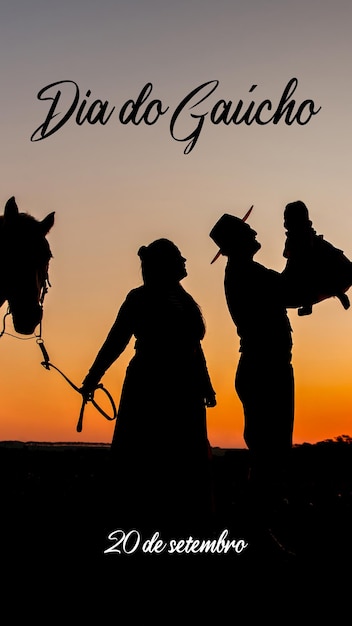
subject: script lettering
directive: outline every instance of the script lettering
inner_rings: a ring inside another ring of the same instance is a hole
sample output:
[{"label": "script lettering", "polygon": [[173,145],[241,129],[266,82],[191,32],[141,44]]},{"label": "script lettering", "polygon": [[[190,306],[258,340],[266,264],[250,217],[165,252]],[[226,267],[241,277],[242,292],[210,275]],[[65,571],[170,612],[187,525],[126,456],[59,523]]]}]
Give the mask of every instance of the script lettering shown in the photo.
[{"label": "script lettering", "polygon": [[[31,137],[31,141],[38,141],[48,137],[59,130],[71,117],[75,111],[80,99],[80,93],[78,85],[74,81],[66,80],[50,84],[38,92],[38,100],[47,100],[52,101],[49,111],[45,120],[34,132]],[[81,125],[86,121],[92,125],[99,121],[103,125],[107,123],[114,110],[114,106],[107,114],[108,101],[95,100],[86,111],[87,104],[87,100],[83,99],[76,116],[76,124]],[[63,93],[61,89],[57,89],[55,95],[50,95],[50,91],[54,88],[60,86],[66,86],[73,86],[74,95],[71,104],[64,114],[56,110],[63,97]],[[50,123],[61,114],[63,116],[53,125]],[[86,91],[86,97],[91,96],[91,90]]]},{"label": "script lettering", "polygon": [[[213,103],[210,98],[219,87],[219,80],[211,80],[201,84],[186,95],[176,107],[170,118],[169,131],[172,139],[185,143],[184,154],[190,154],[198,142],[207,122],[218,126],[222,123],[226,126],[244,124],[248,126],[254,123],[261,126],[271,124],[276,125],[282,122],[288,126],[296,123],[301,126],[308,124],[321,110],[312,99],[306,99],[301,102],[294,98],[298,85],[298,79],[293,77],[287,83],[280,97],[276,102],[266,97],[261,101],[240,99],[236,101],[222,98]],[[86,122],[91,125],[99,123],[105,126],[111,118],[115,110],[108,100],[99,99],[91,100],[92,93],[89,88],[82,99],[77,83],[71,80],[65,80],[52,83],[39,91],[37,96],[38,100],[51,103],[45,119],[31,135],[31,142],[39,141],[49,137],[59,130],[72,118],[80,127]],[[152,82],[147,82],[136,97],[125,101],[120,108],[116,119],[123,125],[131,124],[137,126],[143,124],[150,126],[155,125],[170,109],[158,98],[150,99],[153,89]],[[252,84],[248,94],[252,94],[257,90],[258,84]]]}]

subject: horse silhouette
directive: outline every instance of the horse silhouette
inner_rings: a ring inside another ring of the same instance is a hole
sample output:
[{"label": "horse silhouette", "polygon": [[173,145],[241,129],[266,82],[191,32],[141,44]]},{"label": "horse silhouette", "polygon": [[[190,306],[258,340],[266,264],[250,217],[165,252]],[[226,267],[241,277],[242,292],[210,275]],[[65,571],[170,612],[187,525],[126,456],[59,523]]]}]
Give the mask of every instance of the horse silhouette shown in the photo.
[{"label": "horse silhouette", "polygon": [[12,315],[13,325],[16,332],[25,335],[31,335],[42,318],[42,301],[47,289],[49,264],[52,254],[46,236],[54,224],[54,212],[50,213],[41,221],[26,213],[20,212],[13,196],[6,203],[3,214],[0,218],[0,306],[8,301],[8,313]]}]

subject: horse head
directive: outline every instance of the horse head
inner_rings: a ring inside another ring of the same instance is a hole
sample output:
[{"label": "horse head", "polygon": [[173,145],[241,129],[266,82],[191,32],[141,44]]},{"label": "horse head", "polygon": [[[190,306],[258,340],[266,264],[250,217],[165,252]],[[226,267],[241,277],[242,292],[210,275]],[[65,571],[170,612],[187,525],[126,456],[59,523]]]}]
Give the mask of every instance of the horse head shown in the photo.
[{"label": "horse head", "polygon": [[42,297],[46,290],[49,262],[52,256],[46,236],[54,224],[54,211],[40,221],[27,213],[20,212],[13,196],[7,202],[4,209],[4,213],[0,218],[0,307],[7,300],[15,329],[20,334],[28,335],[32,334],[42,318]]}]

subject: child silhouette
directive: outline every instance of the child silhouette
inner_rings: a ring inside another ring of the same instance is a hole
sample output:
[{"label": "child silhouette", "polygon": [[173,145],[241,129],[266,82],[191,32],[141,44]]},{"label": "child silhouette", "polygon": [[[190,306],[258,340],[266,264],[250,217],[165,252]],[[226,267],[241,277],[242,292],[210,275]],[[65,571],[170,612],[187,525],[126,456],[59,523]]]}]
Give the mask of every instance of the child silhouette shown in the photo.
[{"label": "child silhouette", "polygon": [[295,201],[286,205],[284,213],[284,226],[286,230],[286,240],[283,255],[287,260],[283,273],[297,288],[301,301],[301,305],[298,309],[298,315],[302,316],[312,314],[312,305],[330,297],[337,297],[345,309],[349,308],[350,302],[346,292],[352,284],[352,263],[343,252],[324,239],[322,235],[317,235],[312,225],[306,205],[301,201]]}]

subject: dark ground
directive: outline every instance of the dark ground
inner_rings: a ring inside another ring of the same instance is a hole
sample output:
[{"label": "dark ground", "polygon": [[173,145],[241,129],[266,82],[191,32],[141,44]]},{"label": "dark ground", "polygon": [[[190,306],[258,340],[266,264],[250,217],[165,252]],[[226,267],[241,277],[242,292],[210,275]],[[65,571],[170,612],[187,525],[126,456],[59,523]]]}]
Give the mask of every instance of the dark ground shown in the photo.
[{"label": "dark ground", "polygon": [[[214,576],[231,568],[231,577],[249,572],[269,572],[272,568],[299,571],[304,574],[320,572],[332,577],[350,567],[352,560],[351,524],[352,520],[352,442],[347,436],[337,440],[297,446],[293,449],[291,489],[289,498],[273,516],[270,523],[271,533],[265,528],[252,536],[250,529],[253,521],[246,518],[244,503],[248,458],[246,450],[213,450],[213,466],[217,511],[211,538],[217,538],[225,528],[228,532],[227,540],[245,539],[250,545],[239,555],[231,548],[228,553],[174,555],[150,555],[143,552],[140,547],[149,536],[141,537],[138,547],[132,554],[103,553],[112,544],[107,535],[118,527],[118,521],[109,519],[108,506],[114,495],[107,479],[109,454],[109,447],[104,445],[42,444],[3,442],[0,446],[0,465],[2,485],[1,542],[2,565],[17,572],[32,571],[33,564],[40,564],[41,575],[48,576],[61,564],[65,571],[78,576],[89,571],[113,571],[115,575],[130,572],[146,573],[151,565],[178,567],[181,561],[191,567],[200,562]],[[136,537],[135,533],[130,538],[128,547]]]}]

